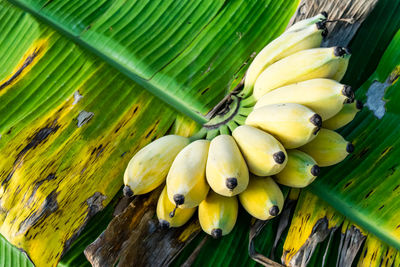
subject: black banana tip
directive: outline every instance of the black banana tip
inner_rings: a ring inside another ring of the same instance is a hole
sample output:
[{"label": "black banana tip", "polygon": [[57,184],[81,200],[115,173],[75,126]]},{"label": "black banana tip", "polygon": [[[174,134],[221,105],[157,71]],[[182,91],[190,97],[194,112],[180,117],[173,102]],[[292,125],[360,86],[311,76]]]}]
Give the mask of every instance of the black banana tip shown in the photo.
[{"label": "black banana tip", "polygon": [[314,176],[318,176],[320,173],[320,167],[317,165],[313,165],[311,169],[311,174]]},{"label": "black banana tip", "polygon": [[344,104],[350,104],[354,102],[354,98],[347,98],[344,100]]},{"label": "black banana tip", "polygon": [[310,122],[314,125],[320,128],[322,125],[322,119],[320,115],[316,114],[315,114],[310,118]]},{"label": "black banana tip", "polygon": [[238,184],[238,183],[236,178],[227,178],[226,181],[226,186],[229,190],[233,190]]},{"label": "black banana tip", "polygon": [[175,203],[177,206],[180,205],[184,204],[184,200],[185,200],[184,196],[181,194],[175,194],[173,197],[173,199]]},{"label": "black banana tip", "polygon": [[354,90],[353,92],[352,87],[348,85],[344,85],[344,86],[342,90],[342,94],[350,99],[354,99]]},{"label": "black banana tip", "polygon": [[318,30],[325,30],[326,28],[326,22],[325,20],[321,20],[323,21],[316,22],[316,26]]},{"label": "black banana tip", "polygon": [[351,54],[351,52],[349,48],[343,47],[334,47],[334,55],[338,57],[344,57],[342,56],[347,55]]},{"label": "black banana tip", "polygon": [[129,186],[125,185],[127,186],[124,186],[123,191],[123,193],[125,197],[129,197],[129,198],[133,197],[134,193]]},{"label": "black banana tip", "polygon": [[215,239],[219,239],[222,235],[222,229],[218,228],[214,229],[211,231],[211,236]]},{"label": "black banana tip", "polygon": [[328,18],[328,13],[326,11],[322,11],[320,14],[322,15],[326,18]]},{"label": "black banana tip", "polygon": [[274,153],[273,156],[274,161],[278,164],[280,164],[284,163],[284,162],[286,158],[285,153],[283,151],[279,151],[279,152]]},{"label": "black banana tip", "polygon": [[170,227],[170,223],[168,221],[164,220],[159,220],[159,224],[161,229],[169,229]]},{"label": "black banana tip", "polygon": [[280,211],[278,206],[276,205],[272,206],[269,210],[269,214],[272,216],[277,216],[279,214],[279,210]]},{"label": "black banana tip", "polygon": [[346,151],[349,153],[355,152],[354,151],[354,145],[353,144],[349,142],[346,147]]},{"label": "black banana tip", "polygon": [[363,103],[361,101],[357,100],[356,101],[356,107],[358,110],[362,110],[363,108]]}]

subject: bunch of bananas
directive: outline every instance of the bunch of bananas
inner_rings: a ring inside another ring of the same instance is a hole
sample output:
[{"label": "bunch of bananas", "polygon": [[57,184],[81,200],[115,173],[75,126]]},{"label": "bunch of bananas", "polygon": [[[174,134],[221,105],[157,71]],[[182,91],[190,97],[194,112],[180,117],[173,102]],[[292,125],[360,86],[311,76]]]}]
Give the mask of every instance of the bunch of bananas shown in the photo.
[{"label": "bunch of bananas", "polygon": [[165,228],[182,226],[192,217],[198,206],[198,216],[202,230],[216,238],[228,234],[234,227],[238,213],[238,199],[246,211],[257,219],[266,220],[276,216],[282,211],[284,197],[278,184],[291,187],[302,188],[310,184],[320,173],[320,167],[333,165],[341,161],[354,150],[353,145],[334,131],[350,122],[362,107],[360,101],[354,101],[354,94],[350,86],[339,83],[345,73],[350,57],[349,51],[343,47],[318,48],[327,32],[326,27],[327,14],[324,12],[316,16],[299,22],[290,27],[279,37],[266,46],[256,57],[246,73],[243,89],[235,98],[239,106],[229,121],[219,119],[211,128],[209,123],[198,134],[191,138],[174,135],[164,136],[141,149],[130,161],[124,175],[124,194],[129,197],[147,193],[166,182],[157,204],[157,214],[161,226]]}]

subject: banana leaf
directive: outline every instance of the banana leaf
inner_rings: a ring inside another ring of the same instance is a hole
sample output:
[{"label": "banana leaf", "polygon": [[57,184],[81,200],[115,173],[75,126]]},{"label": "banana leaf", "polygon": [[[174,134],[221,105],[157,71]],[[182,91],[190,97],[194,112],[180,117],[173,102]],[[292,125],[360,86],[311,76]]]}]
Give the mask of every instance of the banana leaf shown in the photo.
[{"label": "banana leaf", "polygon": [[400,236],[397,230],[399,222],[396,218],[396,212],[400,207],[400,203],[397,197],[398,175],[396,171],[398,154],[397,142],[400,133],[396,127],[399,122],[398,109],[399,86],[397,82],[400,74],[400,52],[398,48],[400,44],[400,30],[394,37],[382,58],[376,70],[366,82],[357,91],[356,96],[366,103],[366,107],[356,119],[347,127],[342,132],[348,140],[352,140],[356,147],[355,153],[350,156],[341,164],[327,170],[323,176],[310,186],[312,192],[323,198],[341,213],[367,230],[374,233],[379,239],[400,250]]},{"label": "banana leaf", "polygon": [[[11,175],[34,181],[21,189],[21,180],[15,186],[17,192],[39,192],[44,195],[34,200],[29,209],[36,227],[48,227],[45,221],[49,220],[61,225],[49,218],[47,207],[39,204],[50,203],[45,196],[58,181],[51,176],[53,169],[63,179],[83,161],[89,169],[89,174],[84,170],[68,188],[90,186],[93,194],[102,188],[106,199],[98,194],[92,200],[86,191],[86,196],[63,196],[62,200],[77,204],[87,216],[73,214],[73,209],[56,207],[69,215],[56,211],[57,216],[81,218],[80,222],[71,222],[64,230],[73,240],[92,215],[109,203],[119,189],[123,167],[136,150],[151,140],[168,132],[177,132],[187,136],[196,128],[196,124],[183,117],[183,127],[176,127],[181,118],[163,102],[167,103],[199,122],[204,122],[204,115],[224,96],[232,81],[240,80],[253,51],[258,51],[272,38],[282,31],[297,3],[288,1],[256,1],[245,3],[238,1],[210,1],[207,6],[168,1],[131,2],[129,6],[122,1],[11,1],[41,19],[43,23],[1,1],[1,25],[10,38],[3,40],[0,52],[4,62],[0,74],[1,84],[6,84],[0,92],[2,113],[7,115],[2,122],[0,146],[7,170],[15,171]],[[391,38],[390,31],[396,30],[398,3],[380,0],[384,3],[384,14],[390,18],[371,23],[386,39],[378,48],[367,51],[371,57],[355,53],[367,71],[357,73],[358,84],[374,68]],[[250,220],[249,216],[235,230],[240,238],[231,238],[223,242],[207,241],[200,253],[216,252],[209,262],[220,263],[230,262],[233,248],[241,254],[243,261],[249,263],[245,257],[248,238],[246,226]],[[277,221],[267,225],[261,250],[265,252],[278,227]],[[54,27],[88,50],[82,49],[43,24]],[[30,237],[37,240],[20,241],[44,246],[45,235]],[[119,128],[115,126],[122,126],[117,132],[134,131],[133,137],[111,135]],[[132,113],[136,114],[130,105],[135,106],[143,113],[131,122]],[[42,158],[51,159],[47,166],[38,166],[44,163],[34,161]],[[371,31],[368,36],[377,45],[376,31]],[[100,144],[109,141],[113,149],[104,149]],[[37,179],[34,174],[43,168],[43,179]],[[351,81],[352,75],[357,68],[353,66],[346,78]],[[118,150],[122,155],[128,146],[129,150],[120,160],[116,155]],[[2,171],[1,180],[6,179],[11,172]],[[145,91],[150,92],[162,99],[161,103]],[[89,152],[104,159],[90,159]],[[214,250],[222,245],[222,257]],[[94,185],[89,182],[81,185],[77,183],[93,179]],[[193,244],[198,245],[204,236],[200,236]],[[41,250],[36,247],[34,252],[38,257]],[[327,175],[334,178],[334,172],[327,171]],[[71,242],[59,239],[60,243],[68,243],[67,249]],[[374,211],[363,209],[367,216]],[[49,248],[60,251],[59,247],[53,245]],[[166,24],[175,26],[165,31]],[[140,16],[128,17],[136,11]],[[57,203],[64,203],[57,194]],[[42,184],[52,183],[42,190]],[[22,199],[9,200],[14,204]],[[385,250],[376,249],[382,256]],[[355,207],[363,207],[360,200]],[[43,74],[49,75],[44,83]],[[21,94],[22,90],[30,92],[26,95]],[[29,232],[35,228],[28,224]],[[240,25],[236,30],[231,24]],[[23,66],[22,72],[13,77]],[[185,252],[181,254],[188,256],[191,252]],[[259,8],[269,3],[268,8]],[[136,84],[124,77],[132,78]],[[109,220],[111,216],[104,216],[105,220]],[[74,159],[76,153],[82,156]],[[100,56],[100,60],[90,52]],[[109,108],[103,111],[102,105]],[[274,19],[274,28],[270,25]],[[70,76],[63,76],[71,71]]]},{"label": "banana leaf", "polygon": [[[295,266],[302,266],[306,262],[311,266],[399,266],[398,239],[395,232],[395,215],[400,206],[395,199],[396,193],[392,191],[391,187],[397,187],[396,174],[389,172],[390,175],[368,171],[372,166],[383,167],[381,160],[391,161],[394,165],[397,161],[396,155],[377,152],[380,148],[367,140],[362,139],[375,137],[377,142],[389,137],[380,131],[388,126],[380,125],[384,122],[376,118],[368,106],[357,119],[341,131],[350,140],[363,140],[362,144],[357,146],[364,153],[363,158],[356,162],[357,152],[344,163],[329,169],[307,190],[316,193],[304,192],[297,206],[284,247],[286,257],[282,260],[287,263],[296,262]],[[389,102],[395,111],[398,88],[396,77],[400,63],[398,52],[400,32],[395,33],[400,27],[400,21],[398,16],[390,16],[399,12],[400,6],[397,1],[380,1],[375,9],[352,41],[351,46],[354,51],[360,51],[353,55],[350,66],[345,78],[345,82],[355,86],[368,74],[372,75],[357,92],[357,97],[365,101],[379,81],[387,82],[381,89],[386,88],[386,93],[381,95],[383,100],[387,102],[384,117],[397,112],[389,110]],[[311,244],[316,237],[313,231],[317,228],[319,220],[327,220],[330,226],[335,223],[335,227],[328,227],[324,230],[330,233],[321,239],[317,243]],[[354,132],[355,129],[368,126],[372,128],[363,135]],[[347,216],[340,224],[328,217],[333,215],[338,216]],[[371,202],[368,194],[373,187],[375,196],[382,200]],[[391,185],[385,191],[375,183]],[[394,135],[391,138],[394,150],[398,137]],[[386,18],[377,21],[376,17],[382,14],[387,14]],[[375,103],[382,103],[379,98],[369,100]],[[347,189],[353,182],[357,189]],[[371,68],[375,68],[379,62],[376,71],[371,74]],[[371,126],[372,121],[376,121],[379,125]],[[391,211],[382,211],[387,205]],[[370,147],[372,151],[365,151],[366,147]],[[388,213],[394,216],[390,218],[386,217]],[[363,161],[369,159],[369,165]],[[363,176],[358,181],[357,175]],[[394,128],[392,133],[398,133]],[[303,252],[308,251],[308,256]],[[380,162],[375,165],[374,161]],[[389,81],[395,79],[394,83]],[[385,55],[381,58],[384,51]],[[307,218],[303,217],[308,214]]]},{"label": "banana leaf", "polygon": [[[179,114],[116,70],[41,23],[26,13],[2,1],[0,7],[2,32],[6,33],[0,43],[2,72],[0,77],[1,91],[0,158],[1,194],[0,231],[5,238],[20,249],[26,251],[32,261],[39,266],[54,266],[58,260],[69,248],[73,240],[77,237],[91,217],[106,206],[120,189],[122,172],[133,153],[144,144],[169,132],[189,135],[197,128],[197,124]],[[184,123],[184,127],[174,127],[177,122]]]}]

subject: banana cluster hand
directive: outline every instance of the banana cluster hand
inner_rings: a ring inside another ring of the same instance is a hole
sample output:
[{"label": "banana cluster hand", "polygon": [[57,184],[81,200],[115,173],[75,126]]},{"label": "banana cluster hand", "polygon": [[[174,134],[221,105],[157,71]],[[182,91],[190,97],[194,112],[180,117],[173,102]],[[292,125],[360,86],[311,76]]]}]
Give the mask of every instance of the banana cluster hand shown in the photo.
[{"label": "banana cluster hand", "polygon": [[[247,212],[257,219],[268,220],[278,215],[283,209],[284,197],[278,184],[298,188],[306,187],[316,179],[320,172],[320,167],[330,166],[338,163],[354,150],[354,146],[333,130],[348,124],[362,108],[362,103],[354,99],[354,94],[350,86],[339,83],[348,67],[350,55],[348,49],[341,47],[319,48],[323,38],[327,34],[326,25],[326,13],[324,12],[314,17],[298,22],[260,51],[249,67],[244,80],[243,90],[237,94],[236,98],[224,107],[228,120],[221,115],[212,127],[205,127],[192,138],[170,135],[160,138],[141,149],[128,164],[124,178],[124,194],[129,197],[147,193],[166,182],[157,204],[157,215],[163,228],[183,226],[192,216],[198,207],[198,217],[202,230],[216,238],[230,233],[234,226],[238,215],[238,200]],[[230,103],[238,104],[238,110],[229,112]]]}]

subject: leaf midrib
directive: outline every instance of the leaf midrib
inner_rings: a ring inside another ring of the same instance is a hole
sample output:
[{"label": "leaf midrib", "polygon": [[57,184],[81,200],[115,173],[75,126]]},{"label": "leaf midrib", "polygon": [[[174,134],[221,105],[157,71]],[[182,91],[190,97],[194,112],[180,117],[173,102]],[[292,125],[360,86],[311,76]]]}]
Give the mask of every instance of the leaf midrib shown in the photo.
[{"label": "leaf midrib", "polygon": [[[79,45],[85,48],[99,57],[126,76],[141,86],[146,90],[157,97],[169,106],[194,120],[195,121],[201,124],[205,124],[208,120],[204,115],[194,109],[186,102],[168,92],[149,83],[151,79],[146,79],[130,71],[122,65],[88,43],[81,39],[55,20],[50,17],[38,12],[34,9],[18,1],[12,0],[6,0],[16,6],[31,14],[39,19]],[[154,73],[152,77],[163,69],[186,50],[199,36],[204,29],[214,20],[226,5],[227,1],[225,1],[217,12],[186,46],[172,59],[161,68]]]}]

